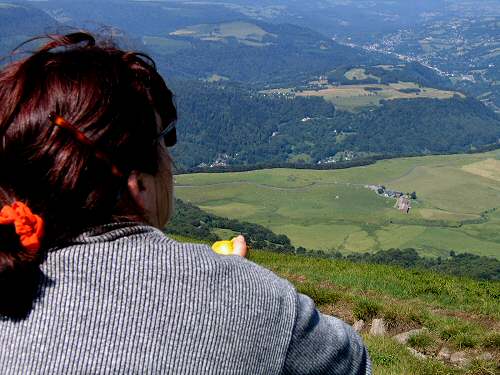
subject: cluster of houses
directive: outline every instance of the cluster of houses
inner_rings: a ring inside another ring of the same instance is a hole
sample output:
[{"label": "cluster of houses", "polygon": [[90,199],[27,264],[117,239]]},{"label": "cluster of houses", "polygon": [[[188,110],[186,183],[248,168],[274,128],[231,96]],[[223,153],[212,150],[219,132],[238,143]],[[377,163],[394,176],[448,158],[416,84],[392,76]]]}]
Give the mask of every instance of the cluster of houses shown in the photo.
[{"label": "cluster of houses", "polygon": [[[339,162],[350,161],[355,159],[359,157],[359,154],[348,150],[346,151],[337,152],[334,156],[330,156],[317,162],[318,165],[325,164],[331,164]],[[335,128],[334,133],[337,133],[337,130]]]},{"label": "cluster of houses", "polygon": [[218,154],[214,161],[210,163],[207,163],[203,162],[196,166],[202,168],[217,168],[224,167],[228,166],[229,161],[233,159],[239,155],[237,154],[236,153],[235,157],[232,157],[228,154],[224,153],[222,154]]},{"label": "cluster of houses", "polygon": [[414,192],[410,194],[405,193],[398,191],[391,190],[382,185],[367,185],[366,188],[376,192],[378,195],[389,198],[396,199],[396,203],[395,203],[394,207],[404,213],[409,213],[412,207],[411,200],[416,198],[416,193]]}]

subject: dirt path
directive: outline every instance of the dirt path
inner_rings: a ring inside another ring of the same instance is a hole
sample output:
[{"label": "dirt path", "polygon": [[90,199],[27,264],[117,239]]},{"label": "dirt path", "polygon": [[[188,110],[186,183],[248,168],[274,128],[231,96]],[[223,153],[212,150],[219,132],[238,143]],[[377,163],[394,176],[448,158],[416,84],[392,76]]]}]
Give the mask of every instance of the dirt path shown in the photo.
[{"label": "dirt path", "polygon": [[398,177],[394,179],[387,181],[386,180],[386,184],[391,184],[397,182],[403,178],[411,174],[415,169],[419,167],[420,166],[412,166],[410,169]]},{"label": "dirt path", "polygon": [[299,192],[303,191],[307,191],[315,187],[338,185],[352,186],[361,187],[367,186],[364,184],[356,184],[348,182],[326,182],[320,183],[314,182],[310,184],[302,186],[296,187],[280,187],[266,184],[262,184],[253,182],[245,181],[233,181],[229,182],[214,183],[199,185],[179,184],[175,184],[175,188],[191,188],[212,187],[221,186],[236,185],[240,185],[245,184],[272,190],[283,191],[295,191]]}]

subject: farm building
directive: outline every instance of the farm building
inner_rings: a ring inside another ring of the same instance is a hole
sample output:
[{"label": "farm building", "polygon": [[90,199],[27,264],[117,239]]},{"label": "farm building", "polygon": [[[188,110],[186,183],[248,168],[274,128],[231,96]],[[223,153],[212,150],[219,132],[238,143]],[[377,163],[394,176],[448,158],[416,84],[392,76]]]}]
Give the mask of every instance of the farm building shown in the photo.
[{"label": "farm building", "polygon": [[394,207],[400,210],[401,212],[405,213],[409,213],[412,207],[411,204],[411,200],[406,196],[403,195],[398,198]]}]

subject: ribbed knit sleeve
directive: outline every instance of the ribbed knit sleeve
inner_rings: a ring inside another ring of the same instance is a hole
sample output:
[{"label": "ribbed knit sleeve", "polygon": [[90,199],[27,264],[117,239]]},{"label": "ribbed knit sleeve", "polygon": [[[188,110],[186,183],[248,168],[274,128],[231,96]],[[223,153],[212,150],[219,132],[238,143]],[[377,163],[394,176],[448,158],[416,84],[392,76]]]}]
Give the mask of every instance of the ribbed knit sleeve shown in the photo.
[{"label": "ribbed knit sleeve", "polygon": [[316,308],[313,301],[307,296],[297,293],[296,307],[296,315],[291,342],[287,354],[283,371],[283,375],[360,375],[371,374],[371,365],[367,351],[360,337],[349,325],[334,317],[321,314]]}]

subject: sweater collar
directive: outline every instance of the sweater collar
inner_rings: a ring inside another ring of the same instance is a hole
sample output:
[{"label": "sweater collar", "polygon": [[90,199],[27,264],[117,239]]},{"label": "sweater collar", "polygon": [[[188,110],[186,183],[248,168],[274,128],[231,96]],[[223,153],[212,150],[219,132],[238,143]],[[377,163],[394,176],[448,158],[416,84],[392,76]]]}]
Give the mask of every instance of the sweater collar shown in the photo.
[{"label": "sweater collar", "polygon": [[72,238],[65,241],[64,246],[82,244],[96,243],[113,241],[121,238],[139,234],[147,234],[156,232],[161,235],[165,235],[163,232],[156,228],[144,223],[136,222],[117,222],[115,223],[110,223],[92,227]]}]

